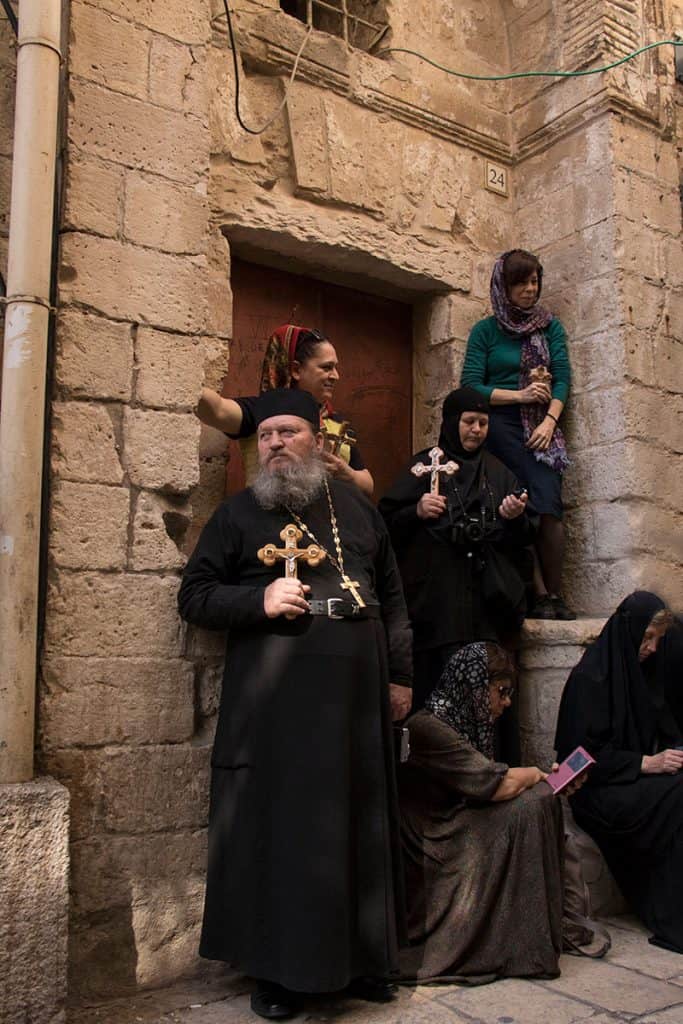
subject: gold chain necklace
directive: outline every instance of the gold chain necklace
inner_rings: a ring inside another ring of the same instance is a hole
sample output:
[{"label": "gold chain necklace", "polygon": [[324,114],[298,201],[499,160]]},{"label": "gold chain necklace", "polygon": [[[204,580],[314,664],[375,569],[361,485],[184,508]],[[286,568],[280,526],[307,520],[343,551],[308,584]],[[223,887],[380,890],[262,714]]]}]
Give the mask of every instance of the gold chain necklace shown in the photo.
[{"label": "gold chain necklace", "polygon": [[308,535],[312,542],[320,547],[326,554],[329,561],[342,578],[341,588],[350,592],[359,607],[366,607],[365,603],[358,589],[360,585],[358,581],[351,580],[345,572],[342,547],[335,513],[327,480],[325,479],[324,484],[330,515],[331,529],[337,557],[335,558],[316,537],[313,532],[291,508],[284,506],[300,529]]}]

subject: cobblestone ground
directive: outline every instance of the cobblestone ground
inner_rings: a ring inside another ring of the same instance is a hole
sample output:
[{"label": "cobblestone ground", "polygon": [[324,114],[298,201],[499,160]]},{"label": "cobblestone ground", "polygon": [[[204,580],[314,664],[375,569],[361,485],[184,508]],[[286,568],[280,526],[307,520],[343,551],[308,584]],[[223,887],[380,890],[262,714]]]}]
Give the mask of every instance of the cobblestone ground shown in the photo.
[{"label": "cobblestone ground", "polygon": [[[388,1006],[376,1006],[354,1000],[316,1000],[309,1003],[297,1020],[315,1022],[338,1021],[342,1024],[544,1024],[616,1024],[623,1021],[638,1024],[683,1024],[683,957],[648,945],[646,932],[632,918],[622,917],[607,922],[613,941],[611,952],[602,960],[563,956],[561,977],[554,981],[507,980],[481,987],[434,986],[402,991],[398,1000]],[[257,1019],[249,1010],[249,982],[232,974],[187,984],[108,1005],[72,1012],[68,1024],[253,1024]]]}]

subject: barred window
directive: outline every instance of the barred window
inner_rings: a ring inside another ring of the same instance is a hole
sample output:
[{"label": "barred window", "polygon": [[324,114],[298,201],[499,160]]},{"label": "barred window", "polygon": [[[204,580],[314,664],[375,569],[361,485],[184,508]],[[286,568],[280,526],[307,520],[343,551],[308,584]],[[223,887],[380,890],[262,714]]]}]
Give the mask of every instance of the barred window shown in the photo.
[{"label": "barred window", "polygon": [[386,0],[280,0],[280,7],[284,12],[317,29],[342,38],[352,46],[370,52],[385,35],[388,29],[386,18]]}]

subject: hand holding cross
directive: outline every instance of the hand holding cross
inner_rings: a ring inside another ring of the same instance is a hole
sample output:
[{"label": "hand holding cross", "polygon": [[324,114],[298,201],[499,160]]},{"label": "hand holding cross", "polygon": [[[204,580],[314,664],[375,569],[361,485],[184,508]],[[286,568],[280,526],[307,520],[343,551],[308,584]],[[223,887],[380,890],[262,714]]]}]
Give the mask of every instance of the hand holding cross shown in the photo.
[{"label": "hand holding cross", "polygon": [[411,468],[411,471],[415,476],[420,477],[426,473],[430,473],[430,494],[439,495],[439,477],[442,473],[448,476],[452,475],[459,470],[459,465],[453,461],[449,461],[443,464],[441,461],[444,455],[443,450],[439,447],[435,446],[428,453],[431,460],[430,464],[418,463]]},{"label": "hand holding cross", "polygon": [[[267,544],[258,550],[257,556],[266,566],[272,566],[279,560],[285,560],[285,579],[298,579],[298,561],[302,560],[312,567],[316,566],[326,558],[326,552],[316,544],[311,544],[306,548],[298,548],[297,544],[304,534],[295,524],[291,523],[285,526],[280,535],[285,547],[279,550],[274,543]],[[294,619],[297,615],[290,613],[285,613],[285,619]]]},{"label": "hand holding cross", "polygon": [[339,425],[339,430],[336,432],[326,429],[323,432],[324,440],[329,445],[328,449],[332,455],[338,456],[342,445],[346,444],[350,447],[355,445],[357,441],[354,431],[349,432],[350,425],[349,421],[342,421]]}]

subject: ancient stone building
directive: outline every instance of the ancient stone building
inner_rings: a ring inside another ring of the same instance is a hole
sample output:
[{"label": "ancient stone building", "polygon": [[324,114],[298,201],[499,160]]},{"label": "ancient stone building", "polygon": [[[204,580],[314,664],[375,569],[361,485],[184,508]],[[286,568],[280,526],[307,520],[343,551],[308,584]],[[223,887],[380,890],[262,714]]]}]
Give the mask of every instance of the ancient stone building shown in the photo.
[{"label": "ancient stone building", "polygon": [[[346,0],[347,19],[313,3],[315,28],[308,33],[305,1],[233,0],[242,118],[258,135],[239,127],[224,4],[216,0],[74,0],[66,5],[58,307],[51,379],[49,542],[38,718],[38,767],[67,786],[71,797],[71,997],[97,999],[167,982],[195,968],[203,880],[208,762],[223,639],[184,629],[175,611],[179,572],[201,526],[225,490],[225,440],[200,426],[192,412],[201,383],[250,386],[243,367],[257,365],[267,325],[328,311],[341,358],[353,366],[347,399],[368,422],[382,410],[369,450],[380,466],[387,436],[410,450],[433,438],[440,400],[457,379],[469,327],[488,310],[488,282],[494,255],[517,244],[538,252],[546,268],[545,301],[567,325],[575,384],[566,418],[574,463],[566,479],[570,544],[566,591],[585,616],[602,616],[635,586],[649,586],[683,607],[680,528],[683,353],[683,272],[680,195],[683,86],[675,82],[673,47],[655,48],[605,74],[478,81],[453,77],[407,53],[382,54],[383,48],[410,48],[447,67],[483,77],[544,68],[581,72],[683,31],[681,0]],[[535,631],[526,654],[530,677],[525,722],[531,746],[547,751],[558,690],[579,649],[595,625]],[[12,143],[13,41],[7,23],[0,20],[0,268],[4,272]],[[364,309],[374,328],[365,336]]]}]

